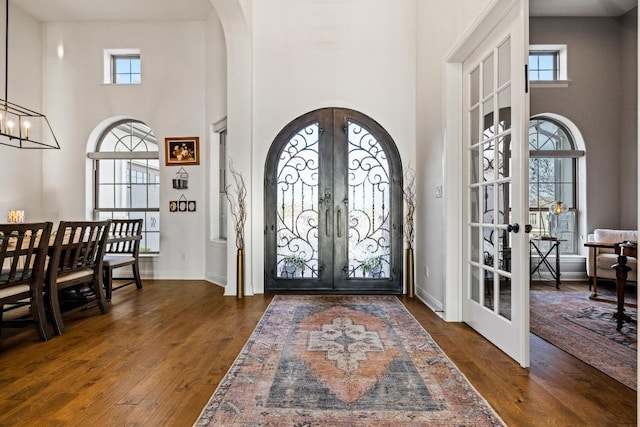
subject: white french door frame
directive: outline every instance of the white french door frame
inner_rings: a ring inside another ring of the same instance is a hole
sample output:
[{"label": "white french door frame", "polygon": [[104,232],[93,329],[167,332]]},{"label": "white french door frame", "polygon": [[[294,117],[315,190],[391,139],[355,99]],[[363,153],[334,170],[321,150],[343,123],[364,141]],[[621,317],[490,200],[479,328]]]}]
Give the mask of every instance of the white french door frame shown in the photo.
[{"label": "white french door frame", "polygon": [[[445,285],[444,318],[448,321],[464,321],[463,305],[464,291],[468,280],[463,266],[467,259],[467,249],[465,245],[465,235],[467,224],[466,206],[464,200],[467,185],[463,172],[467,168],[466,159],[462,142],[464,137],[463,126],[465,106],[463,104],[463,64],[514,8],[523,15],[524,34],[522,34],[524,47],[528,45],[528,0],[494,0],[485,10],[483,14],[447,57],[445,65],[445,74],[444,111],[445,115],[444,180],[445,189],[444,196],[445,240],[444,244],[445,258]],[[529,367],[529,328],[528,257],[520,256],[514,261],[519,265],[513,265],[513,271],[520,272],[518,277],[513,278],[523,285],[522,281],[526,279],[527,291],[521,290],[512,310],[513,319],[520,333],[512,356],[523,367]],[[519,132],[515,140],[524,141],[528,121],[528,97],[524,95],[514,109],[519,109],[524,123],[514,123],[513,132]],[[527,221],[515,219],[521,226],[520,237],[514,239],[518,251],[528,253],[528,239],[524,233],[524,228]],[[527,84],[524,66],[527,62],[527,56],[520,58],[522,66],[519,76],[514,74],[512,91]],[[522,184],[513,188],[514,202],[523,204],[522,197],[527,197],[526,177]],[[514,169],[528,175],[527,156],[520,156],[518,163],[513,165]],[[511,60],[518,61],[518,57]]]}]

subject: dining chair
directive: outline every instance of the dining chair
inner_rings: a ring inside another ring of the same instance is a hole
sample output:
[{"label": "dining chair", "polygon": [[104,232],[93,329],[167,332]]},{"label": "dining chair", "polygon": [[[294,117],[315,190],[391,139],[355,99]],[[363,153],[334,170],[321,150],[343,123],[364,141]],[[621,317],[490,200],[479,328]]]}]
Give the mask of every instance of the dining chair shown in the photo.
[{"label": "dining chair", "polygon": [[62,315],[68,314],[98,306],[102,314],[107,314],[108,308],[104,295],[102,273],[103,260],[109,228],[109,221],[83,221],[69,222],[61,221],[58,228],[50,257],[45,284],[45,293],[54,329],[57,335],[62,335],[65,330]]},{"label": "dining chair", "polygon": [[[137,289],[141,289],[142,285],[138,260],[142,233],[143,219],[113,219],[111,222],[109,236],[107,243],[103,265],[103,279],[106,299],[111,301],[112,291],[123,287],[135,283]],[[131,265],[131,275],[120,275],[116,279],[125,282],[120,282],[115,288],[113,285],[113,270]]]},{"label": "dining chair", "polygon": [[[30,324],[35,324],[39,336],[42,341],[47,341],[50,337],[46,315],[43,288],[45,265],[52,226],[52,222],[41,222],[37,223],[0,224],[0,328],[11,327],[23,327]],[[28,309],[21,310],[24,306]]]}]

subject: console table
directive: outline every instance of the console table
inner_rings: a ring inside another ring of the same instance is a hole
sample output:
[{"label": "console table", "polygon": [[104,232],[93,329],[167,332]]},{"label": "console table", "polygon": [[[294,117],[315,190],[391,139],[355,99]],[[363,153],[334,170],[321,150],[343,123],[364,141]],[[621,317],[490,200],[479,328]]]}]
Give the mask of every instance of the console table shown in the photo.
[{"label": "console table", "polygon": [[[540,258],[537,263],[531,270],[529,275],[533,275],[538,270],[544,264],[552,276],[555,280],[556,288],[559,289],[560,281],[560,262],[559,247],[561,240],[554,237],[535,237],[530,239],[530,260],[534,259],[531,256],[534,250]],[[548,257],[555,250],[555,267],[549,262]],[[545,252],[540,246],[540,242],[548,242],[549,246],[548,250]]]}]

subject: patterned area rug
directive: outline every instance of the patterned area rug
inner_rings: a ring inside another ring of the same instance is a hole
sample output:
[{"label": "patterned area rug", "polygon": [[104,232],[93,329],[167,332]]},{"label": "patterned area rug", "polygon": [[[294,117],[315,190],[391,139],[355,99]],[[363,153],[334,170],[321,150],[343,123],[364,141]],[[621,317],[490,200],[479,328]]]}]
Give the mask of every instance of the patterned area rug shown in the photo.
[{"label": "patterned area rug", "polygon": [[424,425],[457,426],[504,426],[503,422],[395,296],[276,296],[245,346],[194,425],[199,426],[413,426]]},{"label": "patterned area rug", "polygon": [[[617,320],[612,315],[616,310],[616,304],[611,302],[589,300],[590,291],[563,290],[561,286],[561,290],[532,290],[530,296],[530,326],[531,332],[577,358],[594,367],[631,388],[637,391],[637,309],[632,306],[625,307],[625,313],[632,318],[632,322],[625,322],[620,332],[616,331]],[[599,296],[615,302],[615,295],[609,290],[599,288]]]}]

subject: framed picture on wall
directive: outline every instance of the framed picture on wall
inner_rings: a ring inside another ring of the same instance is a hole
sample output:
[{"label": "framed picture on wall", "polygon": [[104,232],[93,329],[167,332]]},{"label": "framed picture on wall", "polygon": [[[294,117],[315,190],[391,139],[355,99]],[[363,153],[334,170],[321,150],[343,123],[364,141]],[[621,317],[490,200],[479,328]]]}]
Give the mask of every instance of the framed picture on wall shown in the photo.
[{"label": "framed picture on wall", "polygon": [[167,137],[165,140],[165,162],[167,166],[176,165],[182,166],[189,165],[199,165],[199,137]]}]

